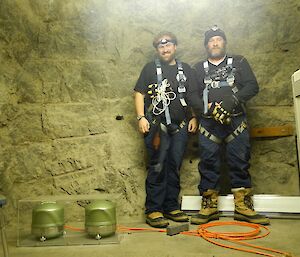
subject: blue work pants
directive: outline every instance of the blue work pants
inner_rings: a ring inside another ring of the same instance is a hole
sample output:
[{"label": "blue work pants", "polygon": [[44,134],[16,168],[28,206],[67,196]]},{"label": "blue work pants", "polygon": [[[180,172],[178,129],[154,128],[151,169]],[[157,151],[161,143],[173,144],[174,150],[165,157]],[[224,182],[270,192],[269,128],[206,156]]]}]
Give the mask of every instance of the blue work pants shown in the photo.
[{"label": "blue work pants", "polygon": [[[249,133],[247,127],[244,131],[228,143],[225,143],[226,160],[229,167],[229,173],[231,188],[238,188],[242,187],[249,188],[251,187],[251,178],[249,173],[250,147]],[[198,168],[201,177],[198,188],[201,195],[205,191],[209,189],[220,190],[219,184],[221,160],[221,150],[222,144],[218,144],[199,132],[199,142],[200,160]],[[219,123],[211,118],[201,118],[200,121],[201,126],[205,128],[211,134],[224,141],[242,122],[246,120],[245,114],[236,117],[232,117],[232,122],[228,125],[223,125]]]},{"label": "blue work pants", "polygon": [[[145,138],[145,144],[148,152],[149,162],[147,170],[146,189],[146,202],[145,204],[146,208],[145,212],[150,213],[155,211],[164,212],[168,212],[179,209],[179,204],[178,199],[180,191],[180,179],[179,172],[186,147],[188,138],[187,123],[174,134],[167,133],[165,132],[158,128],[152,127],[149,133]],[[156,150],[153,146],[153,138],[158,129],[159,129],[160,137],[160,147]]]}]

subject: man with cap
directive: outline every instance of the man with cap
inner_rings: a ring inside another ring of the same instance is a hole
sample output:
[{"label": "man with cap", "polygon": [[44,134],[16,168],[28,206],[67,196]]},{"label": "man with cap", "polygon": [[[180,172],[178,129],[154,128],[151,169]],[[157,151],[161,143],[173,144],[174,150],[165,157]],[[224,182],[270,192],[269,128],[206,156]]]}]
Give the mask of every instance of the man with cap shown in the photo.
[{"label": "man with cap", "polygon": [[253,223],[264,224],[269,224],[269,219],[266,217],[257,213],[253,208],[251,182],[251,178],[249,173],[250,147],[248,127],[246,119],[245,106],[246,102],[256,95],[259,90],[258,84],[255,76],[250,66],[245,57],[238,55],[228,55],[226,51],[227,40],[224,32],[216,26],[205,32],[204,44],[209,58],[196,64],[195,67],[198,83],[202,89],[202,107],[201,114],[199,118],[199,134],[200,162],[198,166],[201,178],[198,188],[202,199],[201,209],[197,215],[192,217],[191,223],[196,224],[202,224],[210,221],[219,219],[218,202],[218,193],[220,189],[219,181],[220,177],[221,147],[225,146],[226,158],[229,168],[229,173],[231,190],[234,196],[235,211],[234,212],[234,219]]},{"label": "man with cap", "polygon": [[168,218],[176,222],[184,222],[189,220],[187,215],[181,211],[178,201],[180,190],[179,170],[181,165],[188,138],[188,132],[196,132],[198,125],[196,119],[187,105],[189,101],[190,94],[198,90],[199,95],[201,93],[196,82],[195,74],[188,64],[182,62],[175,58],[177,43],[177,38],[172,32],[161,32],[153,39],[153,45],[156,50],[157,58],[144,66],[134,88],[135,92],[135,105],[137,116],[139,131],[144,135],[144,139],[149,159],[147,168],[146,189],[146,201],[145,205],[146,221],[150,226],[157,227],[166,227],[169,225]]}]

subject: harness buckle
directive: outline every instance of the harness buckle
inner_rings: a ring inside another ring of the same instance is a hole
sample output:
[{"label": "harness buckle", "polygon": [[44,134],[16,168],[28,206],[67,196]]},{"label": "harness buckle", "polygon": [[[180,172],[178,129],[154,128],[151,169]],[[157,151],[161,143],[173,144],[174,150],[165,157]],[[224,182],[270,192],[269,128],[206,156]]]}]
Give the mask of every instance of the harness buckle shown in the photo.
[{"label": "harness buckle", "polygon": [[187,79],[183,72],[182,73],[178,73],[176,76],[176,80],[179,82],[183,83],[187,81]]},{"label": "harness buckle", "polygon": [[179,86],[178,88],[178,92],[181,93],[185,93],[186,92],[186,88],[183,86]]},{"label": "harness buckle", "polygon": [[226,80],[227,80],[227,82],[231,87],[234,83],[234,81],[235,79],[233,75],[229,75],[231,76],[228,76]]},{"label": "harness buckle", "polygon": [[204,79],[204,83],[207,85],[211,84],[213,81],[210,77],[207,78],[206,76]]},{"label": "harness buckle", "polygon": [[210,85],[211,88],[220,88],[220,84],[219,86],[220,81],[212,81]]}]

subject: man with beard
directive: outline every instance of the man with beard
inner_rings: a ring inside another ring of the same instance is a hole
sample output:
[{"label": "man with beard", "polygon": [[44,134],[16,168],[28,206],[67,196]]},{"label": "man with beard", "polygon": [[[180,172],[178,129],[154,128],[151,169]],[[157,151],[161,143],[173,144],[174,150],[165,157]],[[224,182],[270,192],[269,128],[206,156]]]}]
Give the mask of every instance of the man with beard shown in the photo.
[{"label": "man with beard", "polygon": [[257,94],[259,90],[257,81],[247,61],[243,56],[233,55],[227,55],[226,50],[227,39],[224,32],[216,26],[205,32],[205,37],[204,44],[206,48],[208,59],[200,62],[195,65],[197,79],[199,84],[203,91],[203,109],[199,119],[199,138],[200,156],[199,171],[201,176],[201,180],[198,187],[202,198],[201,208],[198,214],[191,219],[192,224],[202,224],[210,221],[219,219],[218,202],[218,193],[220,189],[219,181],[220,177],[221,147],[225,147],[231,185],[231,189],[234,196],[235,209],[234,214],[234,219],[244,221],[261,224],[269,224],[268,218],[255,212],[252,201],[251,178],[249,172],[250,149],[249,136],[245,110],[245,103]]},{"label": "man with beard", "polygon": [[[178,222],[183,222],[188,221],[188,216],[180,210],[178,200],[180,189],[179,171],[186,146],[188,138],[188,132],[196,132],[198,125],[195,117],[187,106],[190,94],[195,95],[195,91],[201,92],[197,86],[194,73],[188,64],[182,62],[175,58],[177,43],[177,38],[172,32],[161,32],[153,39],[153,45],[156,50],[157,58],[153,61],[145,65],[134,88],[135,92],[135,105],[137,116],[139,131],[143,134],[149,160],[147,169],[146,190],[146,201],[145,205],[146,221],[150,226],[157,227],[167,227],[169,224],[168,219]],[[158,137],[160,143],[157,145]]]}]

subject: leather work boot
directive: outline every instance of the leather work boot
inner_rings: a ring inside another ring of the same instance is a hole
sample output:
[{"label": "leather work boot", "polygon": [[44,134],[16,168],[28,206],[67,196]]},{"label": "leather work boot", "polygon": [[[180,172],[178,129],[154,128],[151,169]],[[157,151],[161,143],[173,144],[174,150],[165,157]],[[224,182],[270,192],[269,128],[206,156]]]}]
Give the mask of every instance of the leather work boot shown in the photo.
[{"label": "leather work boot", "polygon": [[207,190],[207,191],[203,193],[202,198],[201,209],[198,214],[192,217],[191,219],[191,223],[194,224],[198,224],[198,225],[206,223],[212,220],[217,220],[219,219],[218,202],[218,192],[214,190],[210,189]]},{"label": "leather work boot", "polygon": [[234,202],[235,206],[234,217],[235,220],[244,221],[252,223],[266,225],[270,224],[270,221],[266,216],[258,214],[254,209],[252,197],[252,192],[251,188],[245,188],[240,188],[232,189],[232,190],[234,197]]},{"label": "leather work boot", "polygon": [[168,226],[169,224],[170,223],[166,220],[161,212],[151,212],[146,215],[146,223],[153,227],[158,228],[164,228]]},{"label": "leather work boot", "polygon": [[173,211],[164,213],[164,217],[168,219],[172,220],[176,222],[185,222],[189,221],[189,218],[187,214],[180,210],[175,210]]}]

